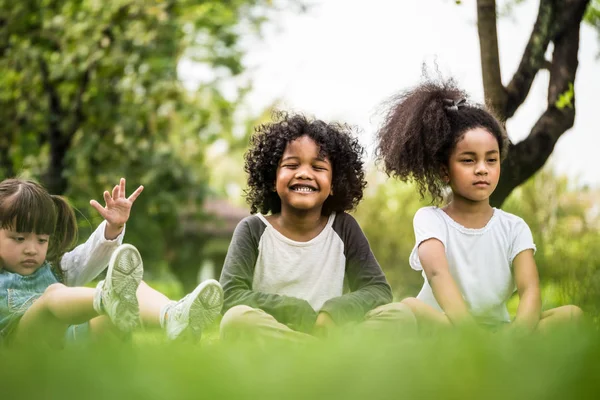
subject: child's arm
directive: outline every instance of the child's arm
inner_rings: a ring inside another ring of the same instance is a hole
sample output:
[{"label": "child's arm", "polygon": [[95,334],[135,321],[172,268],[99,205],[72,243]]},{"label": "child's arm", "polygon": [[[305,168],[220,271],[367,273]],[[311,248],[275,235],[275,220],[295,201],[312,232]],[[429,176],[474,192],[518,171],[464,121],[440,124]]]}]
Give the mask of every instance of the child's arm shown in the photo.
[{"label": "child's arm", "polygon": [[69,286],[80,286],[84,285],[92,280],[105,269],[114,250],[122,243],[125,223],[129,218],[131,207],[143,189],[141,185],[129,198],[125,198],[125,179],[122,178],[119,185],[115,186],[111,195],[107,190],[104,194],[107,207],[103,207],[93,199],[90,203],[105,219],[93,233],[87,241],[64,255],[60,261],[60,266],[64,273],[65,284]]},{"label": "child's arm", "polygon": [[258,255],[258,238],[253,237],[249,219],[254,217],[248,217],[240,222],[236,228],[228,250],[220,280],[224,293],[224,299],[223,312],[237,305],[246,305],[254,308],[258,308],[273,316],[278,321],[296,330],[304,332],[310,332],[316,319],[317,315],[308,302],[302,299],[282,295],[260,292],[252,290],[252,285],[255,265]]},{"label": "child's arm", "polygon": [[[344,242],[346,260],[346,277],[349,285],[350,293],[328,300],[323,306],[320,313],[327,313],[319,318],[319,325],[340,324],[344,322],[362,320],[367,312],[381,305],[389,303],[393,300],[392,292],[383,272],[372,252],[367,239],[355,219],[347,214],[339,214],[336,219],[343,218],[343,224],[340,231]],[[330,321],[327,316],[331,317]]]},{"label": "child's arm", "polygon": [[422,266],[437,302],[449,318],[453,325],[466,325],[474,324],[474,320],[469,311],[466,303],[456,283],[450,273],[443,243],[440,240],[432,238],[424,241],[418,246],[418,255]]},{"label": "child's arm", "polygon": [[520,253],[514,258],[513,263],[514,277],[520,300],[515,319],[510,327],[512,327],[526,331],[533,331],[537,325],[540,319],[541,309],[541,299],[538,274],[534,258],[532,249],[528,249]]}]

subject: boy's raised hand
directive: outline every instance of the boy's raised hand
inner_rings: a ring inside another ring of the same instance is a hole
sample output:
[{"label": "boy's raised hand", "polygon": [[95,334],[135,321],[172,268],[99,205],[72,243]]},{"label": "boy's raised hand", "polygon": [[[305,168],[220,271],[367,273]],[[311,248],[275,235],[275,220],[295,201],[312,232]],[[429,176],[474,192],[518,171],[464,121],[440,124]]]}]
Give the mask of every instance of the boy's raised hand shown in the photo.
[{"label": "boy's raised hand", "polygon": [[120,183],[113,188],[112,195],[107,191],[104,192],[104,199],[107,206],[103,207],[95,200],[91,200],[90,205],[96,209],[107,222],[105,233],[106,240],[113,240],[120,234],[129,218],[132,205],[143,190],[143,186],[139,186],[127,199],[125,195],[126,182],[124,178],[120,178]]}]

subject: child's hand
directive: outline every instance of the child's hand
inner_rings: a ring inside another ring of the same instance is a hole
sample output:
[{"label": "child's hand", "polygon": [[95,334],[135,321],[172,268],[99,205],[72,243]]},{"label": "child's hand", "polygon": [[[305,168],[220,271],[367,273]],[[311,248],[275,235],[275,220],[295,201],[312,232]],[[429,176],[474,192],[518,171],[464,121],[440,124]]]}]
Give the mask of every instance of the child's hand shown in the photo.
[{"label": "child's hand", "polygon": [[324,337],[328,336],[329,331],[337,325],[335,323],[329,314],[325,312],[319,312],[313,330],[314,335]]},{"label": "child's hand", "polygon": [[107,206],[103,207],[96,201],[91,199],[90,205],[96,209],[107,222],[105,233],[106,240],[113,240],[120,234],[123,229],[124,225],[128,220],[131,208],[136,199],[143,190],[143,186],[139,186],[127,199],[125,196],[125,179],[121,177],[120,184],[113,187],[112,195],[107,191],[104,192],[104,199]]}]

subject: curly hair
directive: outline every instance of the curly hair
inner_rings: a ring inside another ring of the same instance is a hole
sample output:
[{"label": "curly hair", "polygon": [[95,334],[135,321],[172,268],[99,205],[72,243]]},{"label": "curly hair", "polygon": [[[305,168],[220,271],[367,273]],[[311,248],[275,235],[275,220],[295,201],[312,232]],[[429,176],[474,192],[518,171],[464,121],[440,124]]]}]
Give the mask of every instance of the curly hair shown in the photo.
[{"label": "curly hair", "polygon": [[332,184],[333,194],[324,202],[321,213],[326,216],[333,212],[349,211],[355,208],[362,198],[366,184],[362,158],[364,150],[348,125],[333,123],[326,123],[320,120],[311,120],[302,115],[276,111],[273,115],[273,122],[258,126],[250,140],[250,147],[244,156],[245,162],[244,170],[248,175],[248,188],[245,192],[247,202],[251,207],[251,213],[259,212],[266,214],[270,212],[274,214],[281,212],[281,200],[278,194],[273,190],[278,166],[288,143],[303,136],[308,136],[318,145],[321,156],[327,156],[332,166]]},{"label": "curly hair", "polygon": [[381,129],[377,133],[378,144],[376,151],[377,159],[383,161],[386,174],[394,176],[404,181],[415,181],[421,198],[427,193],[431,194],[434,204],[443,201],[443,190],[446,185],[442,180],[441,171],[448,166],[449,158],[456,144],[469,129],[482,128],[490,132],[498,141],[501,161],[506,157],[509,141],[505,131],[496,117],[482,105],[466,102],[468,95],[456,86],[454,80],[434,80],[426,77],[423,83],[398,95],[391,100]]}]

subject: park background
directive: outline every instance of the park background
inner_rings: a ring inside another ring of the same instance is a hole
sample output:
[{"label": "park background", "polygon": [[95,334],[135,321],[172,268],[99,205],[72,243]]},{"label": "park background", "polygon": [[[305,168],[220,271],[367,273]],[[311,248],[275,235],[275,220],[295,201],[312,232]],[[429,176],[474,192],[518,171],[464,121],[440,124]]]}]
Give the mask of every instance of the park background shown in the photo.
[{"label": "park background", "polygon": [[0,0],[0,179],[18,175],[39,180],[53,193],[67,196],[78,211],[81,241],[85,240],[101,220],[88,204],[126,176],[129,192],[142,183],[146,188],[134,207],[124,240],[138,247],[145,260],[146,280],[175,298],[192,289],[201,278],[218,277],[235,224],[249,213],[244,200],[243,155],[254,126],[269,121],[273,109],[281,109],[353,125],[365,147],[369,186],[355,214],[394,290],[396,299],[416,295],[423,281],[420,274],[410,269],[407,259],[413,245],[412,216],[430,200],[420,200],[413,186],[388,178],[374,161],[374,135],[382,119],[382,107],[393,94],[419,83],[423,66],[455,78],[479,103],[487,102],[504,121],[513,144],[493,204],[524,218],[533,231],[538,250],[536,256],[542,282],[544,309],[564,304],[577,304],[597,323],[600,312],[600,169],[596,163],[600,144],[597,121],[600,86],[600,0],[417,1],[353,0],[240,0],[218,1],[118,0],[107,2],[96,0]]}]

